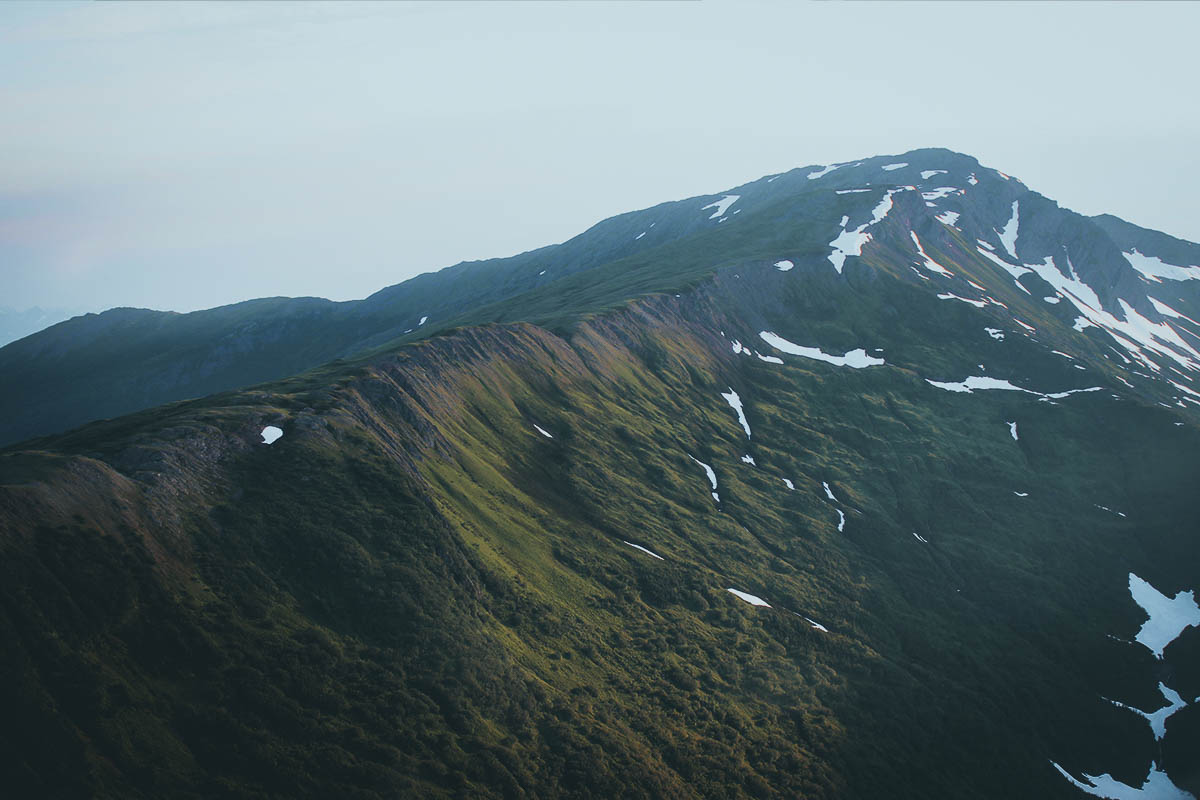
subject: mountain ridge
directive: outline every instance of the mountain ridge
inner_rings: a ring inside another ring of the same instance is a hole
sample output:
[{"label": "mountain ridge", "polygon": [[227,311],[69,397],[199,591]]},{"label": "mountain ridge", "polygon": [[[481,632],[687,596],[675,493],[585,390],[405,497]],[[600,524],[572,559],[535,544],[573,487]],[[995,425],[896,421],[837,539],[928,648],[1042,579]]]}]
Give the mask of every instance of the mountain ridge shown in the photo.
[{"label": "mountain ridge", "polygon": [[[715,219],[704,206],[730,193],[689,200],[698,231],[431,324],[419,341],[403,341],[256,386],[163,405],[0,449],[0,690],[15,713],[0,727],[0,756],[19,794],[278,797],[305,795],[471,797],[1079,797],[1101,774],[1134,788],[1153,778],[1196,794],[1200,781],[1192,759],[1200,734],[1200,626],[1188,626],[1157,655],[1135,638],[1144,619],[1131,574],[1168,597],[1200,585],[1195,529],[1200,421],[1191,395],[1190,322],[1162,313],[1146,293],[1172,284],[1142,278],[1107,232],[1000,177],[960,170],[925,186],[909,179],[948,165],[881,158],[866,166],[796,172],[776,197],[738,197]],[[1183,699],[1159,731],[1131,709],[1161,708],[1160,682]],[[1194,317],[1185,291],[1169,307]]]}]

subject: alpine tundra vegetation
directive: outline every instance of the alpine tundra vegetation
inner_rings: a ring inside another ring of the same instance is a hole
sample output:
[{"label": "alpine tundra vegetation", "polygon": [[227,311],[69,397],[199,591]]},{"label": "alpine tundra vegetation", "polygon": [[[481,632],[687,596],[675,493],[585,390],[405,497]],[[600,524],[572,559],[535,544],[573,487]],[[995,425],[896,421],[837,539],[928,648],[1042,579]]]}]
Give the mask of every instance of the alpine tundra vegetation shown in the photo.
[{"label": "alpine tundra vegetation", "polygon": [[120,309],[75,318],[0,348],[0,651],[4,792],[9,797],[902,798],[1183,798],[1200,796],[1200,322],[1200,246],[1108,216],[1082,217],[967,155],[933,149],[792,170],[714,193],[615,216],[562,244],[420,276],[355,302],[273,298],[186,314]]}]

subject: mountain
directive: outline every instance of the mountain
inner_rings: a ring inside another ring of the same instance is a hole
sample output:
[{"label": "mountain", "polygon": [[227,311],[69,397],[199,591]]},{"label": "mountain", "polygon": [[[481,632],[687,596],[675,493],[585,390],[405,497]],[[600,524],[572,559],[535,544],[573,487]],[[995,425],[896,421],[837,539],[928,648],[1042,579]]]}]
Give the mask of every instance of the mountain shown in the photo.
[{"label": "mountain", "polygon": [[[965,155],[924,150],[773,175],[723,192],[611,218],[561,246],[421,277],[352,305],[278,298],[185,316],[123,310],[68,323],[3,349],[6,394],[58,408],[63,428],[78,396],[110,410],[109,386],[143,402],[200,391],[202,368],[248,387],[148,408],[0,450],[0,679],[5,709],[0,760],[11,796],[174,797],[972,797],[1193,796],[1200,792],[1200,609],[1192,592],[1200,583],[1200,414],[1197,246],[1108,217],[1084,218]],[[142,386],[170,363],[188,363],[152,389]],[[165,362],[156,341],[188,356]]]}]

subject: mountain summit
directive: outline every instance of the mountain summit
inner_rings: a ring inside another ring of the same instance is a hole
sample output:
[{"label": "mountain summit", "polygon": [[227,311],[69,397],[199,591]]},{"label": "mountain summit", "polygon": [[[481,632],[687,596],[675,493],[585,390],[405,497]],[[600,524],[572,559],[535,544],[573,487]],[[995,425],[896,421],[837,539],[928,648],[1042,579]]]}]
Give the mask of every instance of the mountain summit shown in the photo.
[{"label": "mountain summit", "polygon": [[446,797],[1189,797],[1199,794],[1200,558],[1195,521],[1200,513],[1200,247],[1108,216],[1084,218],[969,156],[933,149],[801,169],[606,220],[564,244],[421,276],[354,303],[275,298],[184,315],[125,309],[74,319],[0,349],[4,450],[0,452],[0,654],[6,714],[0,758],[17,796]]}]

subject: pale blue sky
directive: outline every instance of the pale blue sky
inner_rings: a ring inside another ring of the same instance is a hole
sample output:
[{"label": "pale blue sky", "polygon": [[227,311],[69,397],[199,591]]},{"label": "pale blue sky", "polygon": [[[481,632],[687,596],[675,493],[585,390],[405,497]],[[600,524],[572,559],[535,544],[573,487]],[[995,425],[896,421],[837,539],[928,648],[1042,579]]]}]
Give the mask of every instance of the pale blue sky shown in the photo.
[{"label": "pale blue sky", "polygon": [[346,300],[463,259],[504,256],[568,238],[606,216],[672,199],[708,193],[792,167],[940,145],[967,152],[1081,213],[1109,212],[1181,237],[1200,241],[1195,185],[1200,181],[1200,110],[1195,102],[1195,32],[1200,29],[1200,3],[737,2],[339,3],[1,3],[0,12],[0,306],[200,308],[259,296],[308,294]]}]

